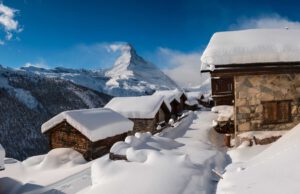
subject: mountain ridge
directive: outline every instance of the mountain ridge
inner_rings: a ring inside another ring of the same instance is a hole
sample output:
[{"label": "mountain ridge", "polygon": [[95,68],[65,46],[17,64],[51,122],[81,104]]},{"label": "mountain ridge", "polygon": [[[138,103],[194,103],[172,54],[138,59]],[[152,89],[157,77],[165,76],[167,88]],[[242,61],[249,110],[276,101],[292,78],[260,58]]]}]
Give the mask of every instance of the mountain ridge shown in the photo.
[{"label": "mountain ridge", "polygon": [[108,69],[91,70],[85,69],[73,69],[61,67],[57,67],[52,69],[48,69],[29,66],[30,67],[22,67],[21,70],[33,73],[47,77],[56,77],[62,79],[68,80],[76,84],[101,92],[114,96],[129,96],[148,95],[153,93],[157,90],[163,90],[179,88],[176,83],[153,64],[147,61],[137,54],[136,50],[129,44],[120,44],[116,45],[111,45],[111,52],[120,52],[120,56],[116,60],[113,66]]}]

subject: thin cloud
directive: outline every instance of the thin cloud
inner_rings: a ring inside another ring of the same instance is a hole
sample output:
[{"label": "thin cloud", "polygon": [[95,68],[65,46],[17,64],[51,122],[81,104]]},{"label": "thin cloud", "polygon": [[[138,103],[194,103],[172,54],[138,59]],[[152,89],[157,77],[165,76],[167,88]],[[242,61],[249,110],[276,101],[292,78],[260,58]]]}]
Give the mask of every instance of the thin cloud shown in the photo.
[{"label": "thin cloud", "polygon": [[157,57],[158,57],[161,64],[165,64],[166,66],[167,67],[162,70],[179,85],[183,87],[189,87],[202,85],[202,84],[206,79],[207,81],[207,76],[203,75],[200,75],[200,62],[201,52],[194,52],[186,53],[166,48],[159,48],[157,53]]},{"label": "thin cloud", "polygon": [[234,24],[230,26],[230,30],[249,29],[258,29],[262,28],[269,29],[282,29],[286,28],[293,29],[300,29],[300,22],[296,21],[293,21],[288,18],[280,16],[279,14],[274,14],[270,15],[266,15],[253,18],[246,18],[240,19]]},{"label": "thin cloud", "polygon": [[23,67],[34,67],[46,69],[49,69],[49,67],[44,61],[40,61],[42,62],[34,63],[29,62],[25,63]]},{"label": "thin cloud", "polygon": [[19,27],[19,23],[18,22],[15,18],[16,14],[19,11],[17,10],[4,5],[1,1],[0,4],[0,28],[1,26],[5,34],[4,40],[0,40],[0,42],[2,45],[7,41],[11,40],[13,38],[13,34],[16,33],[23,31],[21,30],[23,29]]}]

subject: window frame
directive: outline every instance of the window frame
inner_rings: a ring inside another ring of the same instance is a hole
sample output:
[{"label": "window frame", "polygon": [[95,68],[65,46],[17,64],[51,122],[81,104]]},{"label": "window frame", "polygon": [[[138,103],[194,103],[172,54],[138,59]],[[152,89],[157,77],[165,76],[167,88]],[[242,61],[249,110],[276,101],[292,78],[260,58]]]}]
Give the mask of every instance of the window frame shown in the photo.
[{"label": "window frame", "polygon": [[[273,100],[271,101],[262,101],[261,103],[263,108],[262,117],[263,122],[262,123],[263,125],[278,124],[290,123],[292,122],[291,105],[292,100]],[[266,121],[264,112],[265,114],[265,109],[264,104],[268,104],[266,103],[276,103],[276,121]],[[280,105],[279,104],[284,102],[288,103],[288,119],[285,121],[278,121],[279,119],[279,112],[281,111],[278,111]]]}]

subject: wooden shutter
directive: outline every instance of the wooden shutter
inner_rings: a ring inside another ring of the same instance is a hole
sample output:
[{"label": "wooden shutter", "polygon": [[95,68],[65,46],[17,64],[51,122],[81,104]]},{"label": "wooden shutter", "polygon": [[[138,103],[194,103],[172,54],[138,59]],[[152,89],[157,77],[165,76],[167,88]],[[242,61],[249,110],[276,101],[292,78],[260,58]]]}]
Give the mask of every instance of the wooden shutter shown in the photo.
[{"label": "wooden shutter", "polygon": [[266,124],[272,124],[290,122],[291,120],[291,101],[287,100],[283,100],[285,101],[274,101],[264,102],[262,103],[263,107],[263,123]]},{"label": "wooden shutter", "polygon": [[278,122],[282,123],[283,122],[289,122],[291,117],[290,101],[280,101],[277,106],[278,112],[277,110],[278,119],[277,117]]},{"label": "wooden shutter", "polygon": [[276,122],[277,118],[277,102],[264,102],[263,105],[263,118],[264,123],[266,123],[267,124]]}]

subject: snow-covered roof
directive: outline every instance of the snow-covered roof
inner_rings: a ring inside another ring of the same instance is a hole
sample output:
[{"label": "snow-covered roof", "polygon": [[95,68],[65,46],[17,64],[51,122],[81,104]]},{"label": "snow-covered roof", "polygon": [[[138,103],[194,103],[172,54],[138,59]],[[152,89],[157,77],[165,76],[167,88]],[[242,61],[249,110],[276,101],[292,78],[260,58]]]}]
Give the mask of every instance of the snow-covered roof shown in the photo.
[{"label": "snow-covered roof", "polygon": [[93,142],[120,134],[133,130],[133,122],[124,117],[120,114],[110,109],[106,108],[95,108],[93,109],[86,109],[66,111],[59,114],[49,120],[42,125],[41,130],[44,133],[58,124],[64,121],[64,120],[79,131],[90,140]]},{"label": "snow-covered roof", "polygon": [[110,101],[108,103],[105,107],[113,110],[119,113],[128,118],[136,118],[147,119],[154,118],[156,114],[159,110],[161,106],[164,102],[164,98],[161,96],[139,96],[137,97],[115,97]]},{"label": "snow-covered roof", "polygon": [[232,31],[215,33],[212,37],[201,58],[202,65],[202,69],[209,69],[213,70],[214,65],[225,64],[241,64],[254,63],[277,62],[300,62],[300,30],[284,29],[252,29],[250,30]]},{"label": "snow-covered roof", "polygon": [[153,95],[157,95],[164,96],[164,98],[170,102],[174,100],[174,99],[179,102],[180,102],[180,99],[181,97],[184,93],[181,91],[177,89],[173,89],[175,90],[157,90],[157,91],[153,93]]},{"label": "snow-covered roof", "polygon": [[202,95],[202,92],[188,92],[186,93],[187,99],[192,100],[196,99],[200,99]]},{"label": "snow-covered roof", "polygon": [[185,104],[191,106],[198,105],[199,104],[197,100],[195,99],[189,99],[185,101]]}]

